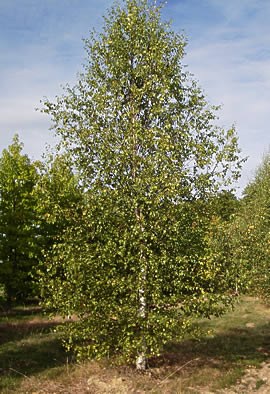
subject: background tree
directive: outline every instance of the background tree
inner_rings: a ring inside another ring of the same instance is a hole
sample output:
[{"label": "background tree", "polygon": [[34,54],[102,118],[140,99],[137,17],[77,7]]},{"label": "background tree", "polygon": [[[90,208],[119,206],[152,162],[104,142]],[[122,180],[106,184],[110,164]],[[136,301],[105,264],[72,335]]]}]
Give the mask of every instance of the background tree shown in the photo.
[{"label": "background tree", "polygon": [[235,213],[236,214],[239,208],[240,204],[240,202],[232,190],[221,190],[220,192],[215,194],[210,200],[211,208],[213,212],[213,214],[217,215],[222,221],[229,221],[232,217]]},{"label": "background tree", "polygon": [[244,190],[244,194],[239,211],[234,223],[236,230],[234,236],[239,245],[237,259],[242,262],[246,268],[246,273],[251,290],[255,292],[256,295],[260,295],[264,298],[269,301],[270,287],[270,278],[269,274],[270,264],[270,177],[270,155],[267,154],[259,167],[254,178]]},{"label": "background tree", "polygon": [[18,135],[14,135],[13,142],[8,148],[3,150],[0,160],[0,262],[0,282],[4,284],[7,299],[9,304],[13,300],[23,300],[27,297],[34,294],[34,284],[31,275],[32,268],[36,264],[38,259],[37,238],[37,220],[36,201],[34,190],[38,177],[37,171],[35,166],[30,160],[28,156],[22,153],[23,144],[20,143]]},{"label": "background tree", "polygon": [[[85,206],[81,215],[77,215],[75,225],[67,229],[49,262],[51,275],[44,277],[44,286],[50,289],[48,303],[64,315],[76,313],[80,320],[66,326],[66,346],[76,351],[79,356],[102,356],[117,352],[136,359],[137,368],[145,368],[147,356],[157,353],[165,342],[182,333],[191,315],[207,315],[220,312],[223,305],[230,301],[226,276],[230,272],[229,263],[222,269],[223,260],[216,268],[214,258],[209,251],[209,224],[211,216],[203,201],[208,192],[213,193],[239,176],[240,162],[234,127],[226,131],[215,126],[217,108],[209,106],[201,90],[191,78],[182,63],[186,43],[183,37],[173,32],[168,24],[161,22],[160,7],[145,0],[128,0],[121,6],[115,5],[107,15],[102,33],[84,41],[88,56],[84,71],[74,88],[67,87],[65,94],[54,103],[46,100],[43,110],[52,116],[57,134],[61,137],[63,147],[72,155],[85,191]],[[62,271],[62,281],[55,280],[53,275],[58,266]]]},{"label": "background tree", "polygon": [[83,200],[83,193],[78,183],[78,179],[73,172],[70,159],[68,155],[56,153],[44,156],[44,161],[39,163],[39,179],[35,191],[37,199],[39,237],[38,241],[41,251],[42,251],[37,273],[38,277],[42,276],[47,274],[46,258],[61,239],[64,232],[74,221],[74,212],[80,211]]},{"label": "background tree", "polygon": [[57,240],[57,238],[69,224],[71,216],[70,212],[74,208],[79,207],[83,194],[78,182],[78,177],[74,174],[69,156],[65,154],[61,154],[49,154],[45,156],[43,162],[39,162],[39,181],[36,188],[36,192],[38,199],[38,207],[40,219],[40,224],[41,232],[43,236],[45,244],[44,249],[50,248]]}]

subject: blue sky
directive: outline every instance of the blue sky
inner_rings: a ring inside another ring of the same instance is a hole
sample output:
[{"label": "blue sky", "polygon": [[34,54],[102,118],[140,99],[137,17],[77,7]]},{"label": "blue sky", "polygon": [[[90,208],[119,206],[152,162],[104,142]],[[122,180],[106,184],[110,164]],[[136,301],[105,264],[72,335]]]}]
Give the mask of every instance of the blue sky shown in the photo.
[{"label": "blue sky", "polygon": [[[270,0],[168,0],[162,13],[164,19],[171,19],[174,30],[180,32],[184,31],[188,39],[187,53],[184,62],[200,84],[212,104],[222,104],[220,115],[220,124],[228,128],[234,122],[238,132],[240,145],[244,155],[250,157],[244,167],[239,187],[243,188],[252,177],[263,156],[269,150],[270,79]],[[62,92],[61,85],[75,82],[77,72],[81,71],[85,56],[82,39],[88,37],[91,28],[99,29],[103,23],[102,17],[113,4],[113,0],[0,0],[0,151],[9,145],[16,131],[25,145],[25,151],[34,159],[38,159],[44,151],[46,143],[54,144],[53,131],[49,131],[50,123],[49,117],[36,111],[41,99],[46,96],[52,99]]]}]

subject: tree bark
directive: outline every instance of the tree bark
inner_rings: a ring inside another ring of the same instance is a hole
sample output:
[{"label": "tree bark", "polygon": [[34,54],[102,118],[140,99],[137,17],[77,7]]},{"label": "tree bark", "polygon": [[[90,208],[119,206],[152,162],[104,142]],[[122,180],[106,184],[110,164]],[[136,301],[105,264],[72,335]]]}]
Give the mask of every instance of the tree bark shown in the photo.
[{"label": "tree bark", "polygon": [[[141,275],[140,279],[139,296],[139,312],[138,310],[139,318],[144,322],[147,317],[147,305],[145,292],[146,286],[146,259],[143,248],[143,244],[141,244],[140,255]],[[140,328],[142,335],[142,339],[141,350],[136,360],[136,369],[141,371],[146,370],[147,364],[147,360],[146,355],[147,347],[144,330],[144,324]],[[144,228],[142,224],[141,212],[138,208],[136,211],[136,217],[138,222],[140,226],[141,232],[142,233],[144,232]]]}]

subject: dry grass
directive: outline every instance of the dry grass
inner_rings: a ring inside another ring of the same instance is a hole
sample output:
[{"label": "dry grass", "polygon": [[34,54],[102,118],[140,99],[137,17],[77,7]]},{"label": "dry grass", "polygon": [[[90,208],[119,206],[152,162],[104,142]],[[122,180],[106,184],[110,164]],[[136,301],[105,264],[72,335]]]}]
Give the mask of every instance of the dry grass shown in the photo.
[{"label": "dry grass", "polygon": [[191,339],[178,343],[172,343],[168,345],[161,356],[150,360],[150,369],[144,374],[136,372],[133,367],[112,367],[107,359],[101,362],[86,362],[82,364],[70,364],[62,349],[58,338],[53,330],[58,321],[48,321],[37,311],[19,315],[0,316],[0,392],[5,393],[29,393],[34,394],[57,393],[91,393],[95,394],[108,393],[116,394],[127,393],[169,393],[204,393],[217,392],[233,384],[241,377],[248,366],[258,366],[270,356],[270,310],[254,298],[246,298],[241,301],[234,311],[227,314],[220,319],[204,320],[197,323],[207,332],[199,340]]}]

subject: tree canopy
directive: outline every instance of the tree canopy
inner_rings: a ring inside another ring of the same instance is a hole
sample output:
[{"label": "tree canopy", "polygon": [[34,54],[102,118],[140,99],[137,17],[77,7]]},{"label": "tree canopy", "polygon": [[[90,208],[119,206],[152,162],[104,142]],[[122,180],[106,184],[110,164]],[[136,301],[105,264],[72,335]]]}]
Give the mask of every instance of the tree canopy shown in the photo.
[{"label": "tree canopy", "polygon": [[0,158],[0,282],[4,284],[7,298],[9,303],[13,299],[23,299],[27,296],[34,294],[34,287],[31,275],[32,267],[37,264],[38,258],[37,237],[38,233],[37,228],[37,220],[36,199],[34,190],[38,177],[37,171],[35,166],[30,160],[28,156],[22,153],[23,145],[19,140],[18,134],[14,136],[13,143],[6,149],[4,149]]},{"label": "tree canopy", "polygon": [[256,295],[260,295],[264,298],[269,301],[270,279],[269,273],[270,263],[270,251],[269,247],[270,241],[270,233],[269,229],[270,217],[270,154],[268,153],[263,159],[253,179],[247,186],[244,191],[244,195],[242,200],[240,209],[235,220],[236,228],[235,239],[238,239],[239,249],[237,259],[242,261],[245,266],[247,271],[249,284],[251,285],[251,290],[255,291]]},{"label": "tree canopy", "polygon": [[[43,284],[49,291],[47,303],[65,316],[75,314],[80,318],[65,327],[67,348],[75,350],[78,356],[99,357],[117,352],[137,361],[137,368],[144,368],[148,356],[158,353],[166,341],[182,334],[191,315],[219,314],[224,306],[230,302],[229,290],[230,262],[216,256],[211,245],[211,214],[204,200],[210,192],[214,193],[234,181],[239,176],[241,165],[235,129],[224,130],[216,125],[218,108],[209,105],[202,91],[183,64],[186,42],[184,37],[174,32],[169,24],[161,20],[161,7],[146,0],[127,0],[121,5],[115,4],[105,18],[102,32],[85,40],[87,61],[74,88],[67,86],[65,93],[53,102],[46,99],[43,110],[52,116],[56,133],[60,136],[62,146],[71,156],[85,194],[81,212],[74,211],[74,223],[65,232],[48,260],[49,269]],[[61,270],[61,280],[54,275]]]}]

